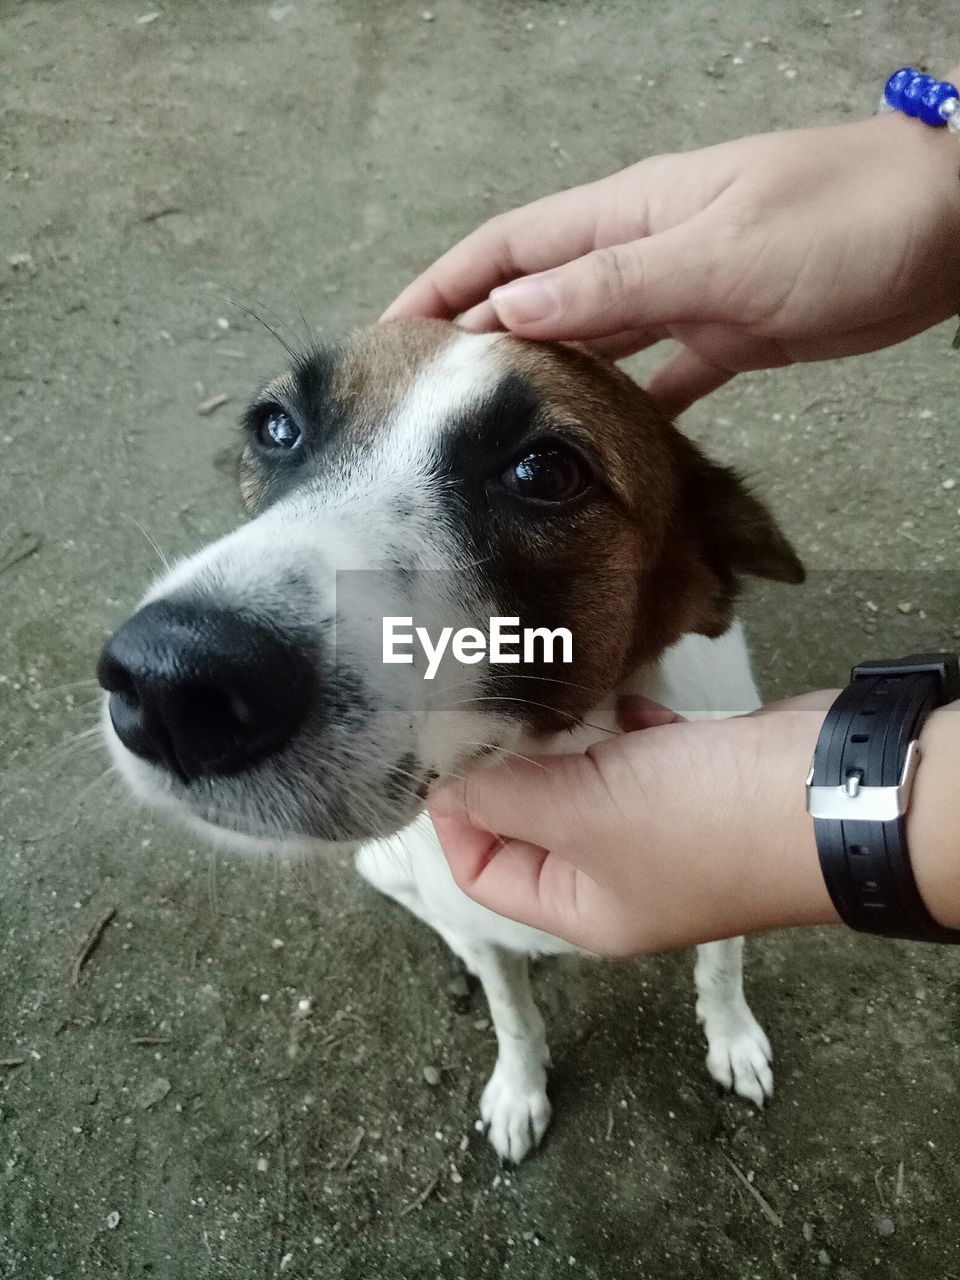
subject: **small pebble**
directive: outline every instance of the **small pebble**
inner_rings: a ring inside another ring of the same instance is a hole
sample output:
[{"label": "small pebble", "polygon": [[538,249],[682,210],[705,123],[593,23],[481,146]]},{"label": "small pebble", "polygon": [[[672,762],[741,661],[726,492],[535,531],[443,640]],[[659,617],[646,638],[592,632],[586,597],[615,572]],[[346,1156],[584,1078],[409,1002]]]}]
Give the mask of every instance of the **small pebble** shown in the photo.
[{"label": "small pebble", "polygon": [[814,1231],[813,1225],[809,1222],[804,1222],[802,1225],[802,1233],[804,1240],[808,1243],[812,1242]]},{"label": "small pebble", "polygon": [[165,1099],[171,1090],[171,1085],[169,1080],[158,1075],[142,1087],[137,1097],[137,1103],[141,1110],[148,1110]]},{"label": "small pebble", "polygon": [[426,22],[430,22],[434,21],[435,16],[432,11],[426,10],[421,13],[422,20]]},{"label": "small pebble", "polygon": [[908,614],[912,612],[914,608],[914,604],[909,601],[900,601],[897,605],[898,611],[903,614]]},{"label": "small pebble", "polygon": [[137,24],[142,26],[149,25],[160,17],[160,11],[153,11],[142,15],[137,20]]},{"label": "small pebble", "polygon": [[829,1254],[825,1249],[821,1249],[817,1254],[819,1265],[826,1267],[830,1265],[831,1259]]},{"label": "small pebble", "polygon": [[889,1237],[893,1235],[896,1229],[894,1221],[888,1216],[884,1215],[878,1215],[875,1219],[875,1226],[878,1234],[882,1237]]},{"label": "small pebble", "polygon": [[107,1215],[106,1222],[107,1229],[113,1230],[119,1225],[120,1219],[120,1214],[118,1211],[114,1210]]},{"label": "small pebble", "polygon": [[422,1074],[425,1081],[429,1086],[434,1087],[440,1084],[440,1072],[435,1066],[431,1065],[423,1066]]},{"label": "small pebble", "polygon": [[956,487],[957,481],[951,477],[942,481],[941,486],[944,491],[951,491]]}]

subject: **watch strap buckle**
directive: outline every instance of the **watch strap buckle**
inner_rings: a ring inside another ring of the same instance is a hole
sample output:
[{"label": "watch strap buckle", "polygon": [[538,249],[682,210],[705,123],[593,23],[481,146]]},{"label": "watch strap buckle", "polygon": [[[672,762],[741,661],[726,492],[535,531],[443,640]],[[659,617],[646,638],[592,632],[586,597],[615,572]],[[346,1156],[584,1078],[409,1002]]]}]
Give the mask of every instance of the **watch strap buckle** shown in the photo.
[{"label": "watch strap buckle", "polygon": [[862,786],[862,773],[852,770],[840,785],[813,785],[814,767],[812,763],[806,782],[806,810],[813,818],[832,821],[892,822],[903,816],[907,810],[920,757],[920,742],[916,738],[909,744],[899,782],[893,786]]}]

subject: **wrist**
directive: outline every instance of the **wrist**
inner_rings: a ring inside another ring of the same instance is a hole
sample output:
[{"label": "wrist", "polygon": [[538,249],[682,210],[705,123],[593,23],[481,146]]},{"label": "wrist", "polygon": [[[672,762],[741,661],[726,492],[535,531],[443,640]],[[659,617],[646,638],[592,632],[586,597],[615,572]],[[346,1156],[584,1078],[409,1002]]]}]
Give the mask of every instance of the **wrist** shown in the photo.
[{"label": "wrist", "polygon": [[907,843],[913,873],[924,905],[937,922],[949,928],[960,928],[960,808],[957,761],[960,757],[960,703],[955,702],[933,712],[924,726],[919,739],[921,756],[907,816]]},{"label": "wrist", "polygon": [[[957,177],[960,166],[960,137],[947,128],[935,128],[898,111],[889,111],[860,122],[883,146],[886,164],[896,164],[904,179],[920,184],[914,188],[918,199],[924,203],[924,211],[944,216],[954,231],[960,224],[960,182]],[[946,77],[955,84],[960,76],[960,67]],[[942,202],[937,204],[938,194]]]},{"label": "wrist", "polygon": [[753,717],[760,731],[757,745],[758,789],[754,820],[750,823],[745,850],[745,880],[749,887],[752,921],[746,926],[749,931],[831,923],[839,921],[820,869],[813,822],[806,810],[804,782],[823,721],[834,694],[825,693],[794,699],[762,710]]}]

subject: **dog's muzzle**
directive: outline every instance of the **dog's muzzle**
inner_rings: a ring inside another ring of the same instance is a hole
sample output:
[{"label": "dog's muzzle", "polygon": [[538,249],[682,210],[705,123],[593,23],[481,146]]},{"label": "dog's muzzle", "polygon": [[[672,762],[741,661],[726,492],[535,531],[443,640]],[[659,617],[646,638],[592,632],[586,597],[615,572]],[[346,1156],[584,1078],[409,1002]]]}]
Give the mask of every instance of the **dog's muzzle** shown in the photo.
[{"label": "dog's muzzle", "polygon": [[109,715],[120,742],[135,756],[166,769],[185,784],[198,779],[239,773],[281,748],[292,738],[318,703],[316,667],[305,641],[251,615],[192,602],[162,600],[145,605],[114,633],[103,650],[98,667],[99,684],[109,693]]}]

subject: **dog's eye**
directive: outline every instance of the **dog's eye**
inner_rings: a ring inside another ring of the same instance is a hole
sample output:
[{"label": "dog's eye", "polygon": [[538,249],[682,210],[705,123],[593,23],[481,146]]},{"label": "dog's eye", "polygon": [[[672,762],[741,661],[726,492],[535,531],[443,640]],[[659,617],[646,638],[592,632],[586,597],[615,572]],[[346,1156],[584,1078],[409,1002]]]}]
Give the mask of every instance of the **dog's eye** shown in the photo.
[{"label": "dog's eye", "polygon": [[301,443],[302,433],[285,412],[277,408],[266,413],[257,432],[258,443],[264,448],[272,450],[292,450]]},{"label": "dog's eye", "polygon": [[523,499],[546,504],[564,504],[581,495],[589,486],[592,478],[585,462],[571,450],[552,444],[531,447],[511,462],[500,477],[499,483],[508,491]]}]

